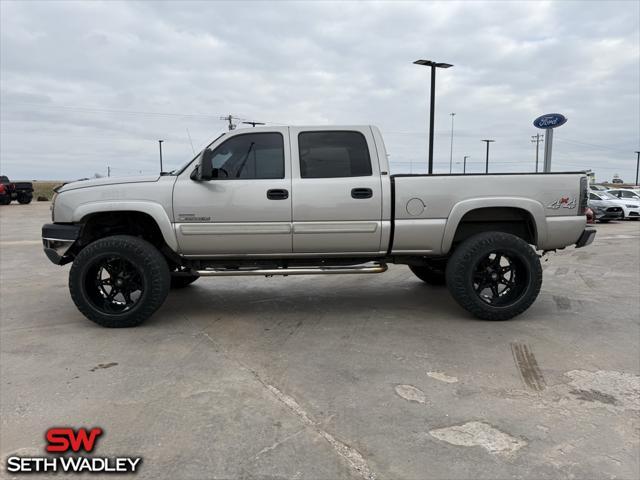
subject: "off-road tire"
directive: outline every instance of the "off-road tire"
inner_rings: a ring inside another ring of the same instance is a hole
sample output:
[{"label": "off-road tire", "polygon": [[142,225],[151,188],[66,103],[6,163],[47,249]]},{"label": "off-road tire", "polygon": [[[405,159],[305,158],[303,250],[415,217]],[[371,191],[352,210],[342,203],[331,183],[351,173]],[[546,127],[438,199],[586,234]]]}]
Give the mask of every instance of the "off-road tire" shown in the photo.
[{"label": "off-road tire", "polygon": [[201,277],[198,275],[177,275],[171,274],[171,280],[170,285],[171,289],[179,289],[184,288],[188,286]]},{"label": "off-road tire", "polygon": [[[155,247],[143,239],[127,235],[117,235],[100,239],[86,246],[77,256],[72,265],[69,276],[69,287],[72,299],[81,313],[89,319],[102,326],[112,328],[132,327],[140,324],[154,313],[163,303],[168,295],[171,279],[169,268],[165,259]],[[89,269],[101,258],[115,257],[121,257],[134,266],[142,280],[143,290],[138,301],[131,310],[121,313],[108,313],[96,307],[87,294],[85,278]]]},{"label": "off-road tire", "polygon": [[443,260],[439,259],[437,260],[427,260],[426,265],[409,265],[410,270],[421,280],[430,285],[437,286],[443,286],[446,282],[446,271],[447,259]]},{"label": "off-road tire", "polygon": [[[478,318],[486,320],[498,321],[511,319],[528,309],[538,296],[542,281],[542,270],[539,257],[530,245],[519,237],[510,234],[499,232],[485,232],[470,237],[457,247],[449,260],[446,271],[446,280],[449,291],[458,304]],[[520,277],[523,291],[511,304],[504,306],[493,306],[486,303],[474,289],[474,273],[480,262],[494,251],[501,251],[506,252],[520,263],[525,274]]]},{"label": "off-road tire", "polygon": [[31,203],[33,197],[32,196],[32,195],[19,194],[17,197],[17,201],[21,204],[27,204]]}]

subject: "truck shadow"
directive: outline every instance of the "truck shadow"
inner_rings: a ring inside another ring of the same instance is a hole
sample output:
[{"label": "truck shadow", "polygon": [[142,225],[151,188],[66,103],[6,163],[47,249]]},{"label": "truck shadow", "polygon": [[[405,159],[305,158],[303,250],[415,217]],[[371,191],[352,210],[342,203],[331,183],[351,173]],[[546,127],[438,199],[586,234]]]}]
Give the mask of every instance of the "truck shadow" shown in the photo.
[{"label": "truck shadow", "polygon": [[330,318],[335,317],[341,321],[360,320],[365,317],[387,320],[395,320],[405,317],[420,318],[425,320],[443,318],[448,320],[471,321],[476,320],[455,303],[445,287],[433,287],[411,278],[405,281],[387,283],[366,278],[361,281],[350,282],[299,278],[292,281],[288,279],[268,279],[230,282],[226,279],[200,279],[196,284],[184,289],[172,291],[160,311],[148,323],[180,321],[180,317],[193,320],[232,318],[244,319],[249,317],[270,318],[290,316],[303,318],[316,317]]}]

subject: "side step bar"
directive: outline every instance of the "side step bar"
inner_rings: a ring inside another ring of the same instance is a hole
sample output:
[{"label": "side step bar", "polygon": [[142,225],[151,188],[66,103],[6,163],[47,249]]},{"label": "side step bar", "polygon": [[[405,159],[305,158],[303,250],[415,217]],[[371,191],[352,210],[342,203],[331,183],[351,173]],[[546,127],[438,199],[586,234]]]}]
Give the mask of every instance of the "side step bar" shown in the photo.
[{"label": "side step bar", "polygon": [[373,274],[385,272],[389,267],[383,263],[374,263],[355,266],[331,266],[309,267],[296,267],[263,269],[251,269],[247,268],[243,269],[230,269],[226,268],[198,270],[194,272],[201,276],[250,276],[254,275],[275,276],[328,274]]}]

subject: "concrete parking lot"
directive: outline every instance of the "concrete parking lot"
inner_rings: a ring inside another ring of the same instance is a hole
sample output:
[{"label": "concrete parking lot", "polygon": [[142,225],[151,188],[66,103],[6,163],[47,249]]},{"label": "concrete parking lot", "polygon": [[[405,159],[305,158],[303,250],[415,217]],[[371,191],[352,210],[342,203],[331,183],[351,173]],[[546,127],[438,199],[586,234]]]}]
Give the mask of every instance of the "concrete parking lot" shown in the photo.
[{"label": "concrete parking lot", "polygon": [[456,305],[445,289],[426,286],[404,266],[392,266],[387,274],[276,278],[248,277],[201,279],[188,289],[172,292],[163,308],[147,323],[135,329],[108,330],[89,322],[76,309],[67,290],[68,267],[55,267],[45,258],[40,245],[40,226],[49,220],[49,203],[0,207],[0,350],[0,448],[3,462],[11,453],[26,456],[44,454],[44,432],[52,426],[101,426],[105,431],[95,454],[145,457],[139,478],[262,478],[266,479],[579,478],[640,478],[640,222],[618,222],[599,226],[594,245],[548,255],[541,296],[528,312],[510,322],[477,321]]}]

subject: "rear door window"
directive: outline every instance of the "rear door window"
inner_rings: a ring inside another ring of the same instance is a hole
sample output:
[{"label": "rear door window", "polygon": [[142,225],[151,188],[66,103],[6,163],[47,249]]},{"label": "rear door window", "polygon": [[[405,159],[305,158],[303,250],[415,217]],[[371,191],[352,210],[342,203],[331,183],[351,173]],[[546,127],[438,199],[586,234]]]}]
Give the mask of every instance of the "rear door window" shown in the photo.
[{"label": "rear door window", "polygon": [[298,137],[301,178],[328,178],[372,176],[371,160],[365,137],[360,132],[350,131],[314,131],[312,132],[301,132]]}]

